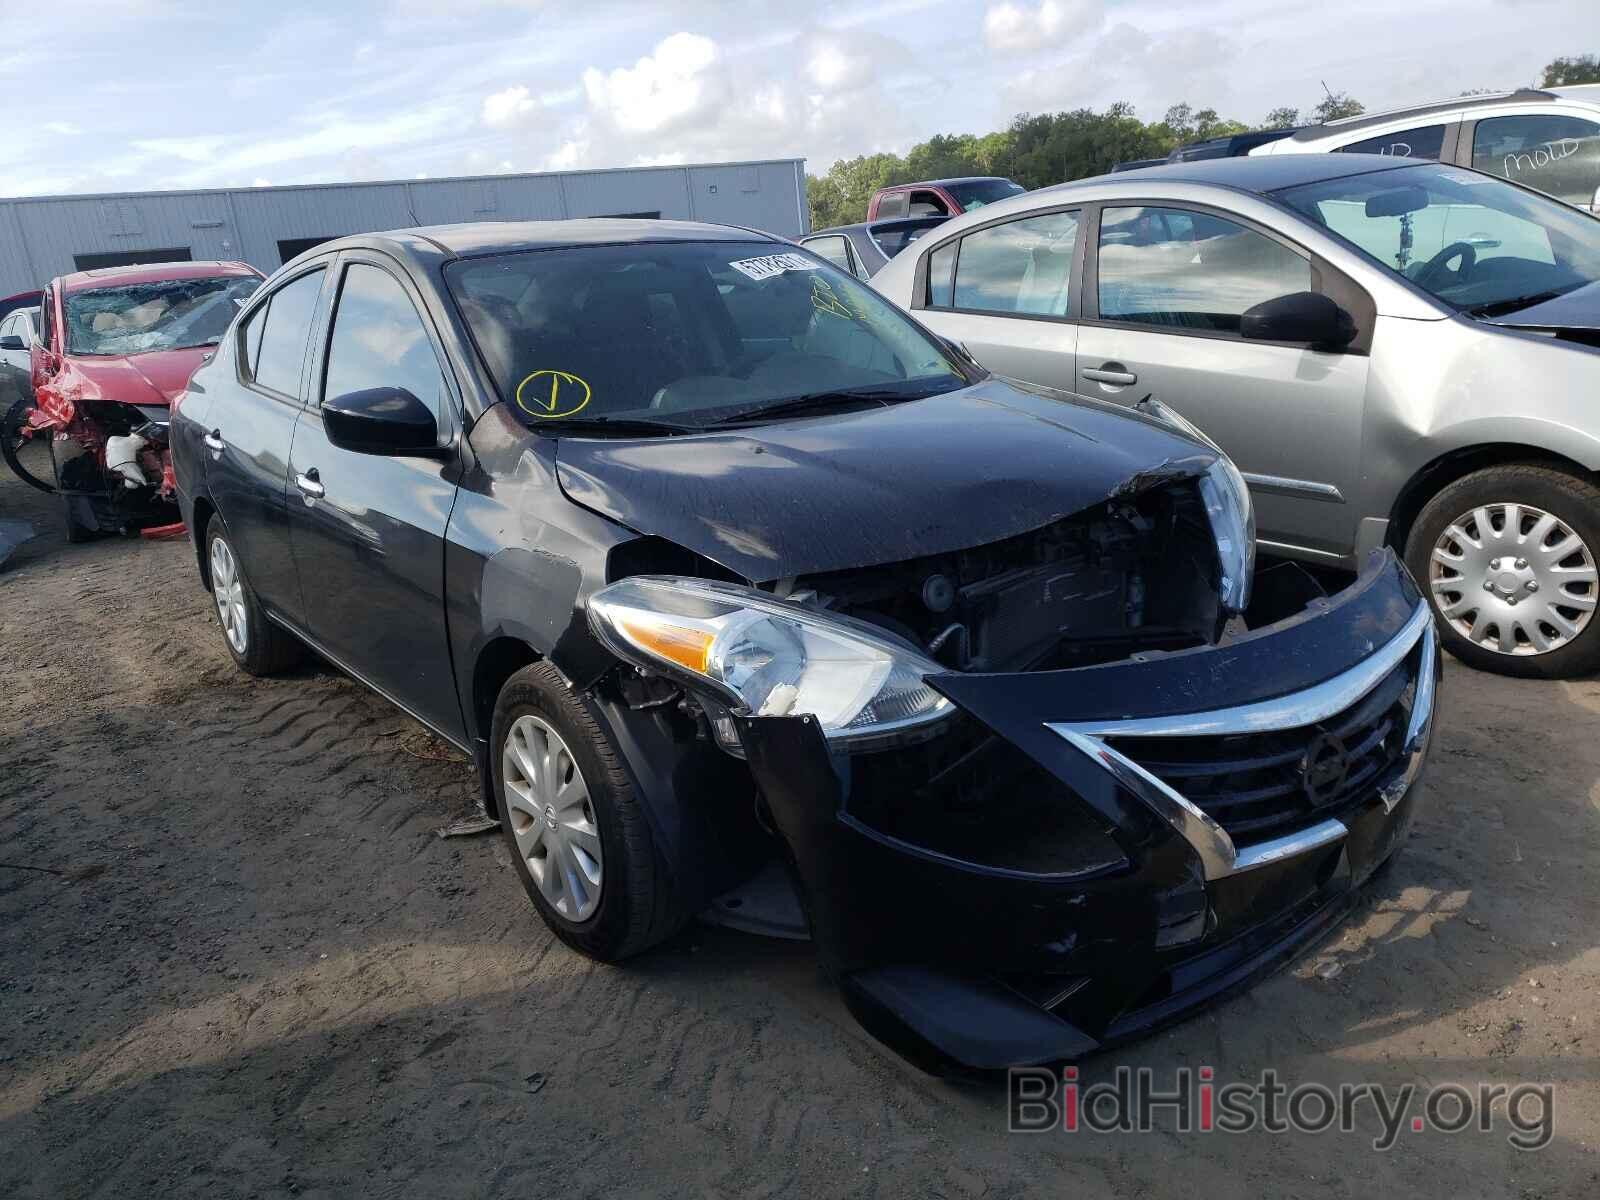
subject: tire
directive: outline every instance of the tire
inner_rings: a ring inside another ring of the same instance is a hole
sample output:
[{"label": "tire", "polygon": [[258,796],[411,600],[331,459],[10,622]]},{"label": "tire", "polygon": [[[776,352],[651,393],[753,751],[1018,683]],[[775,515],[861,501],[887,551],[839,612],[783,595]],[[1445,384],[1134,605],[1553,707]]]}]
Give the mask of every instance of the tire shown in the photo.
[{"label": "tire", "polygon": [[97,539],[100,535],[98,530],[90,528],[79,521],[74,512],[74,497],[64,495],[63,500],[64,523],[66,539],[69,544],[83,544]]},{"label": "tire", "polygon": [[[515,673],[502,689],[495,708],[491,733],[491,766],[503,833],[525,890],[547,925],[562,941],[586,956],[614,963],[637,954],[676,932],[687,920],[657,850],[646,815],[620,759],[583,699],[573,694],[553,667],[540,662]],[[553,770],[541,768],[547,750]],[[544,781],[560,779],[556,789]]]},{"label": "tire", "polygon": [[305,652],[300,642],[285,630],[269,621],[238,565],[238,560],[221,521],[214,517],[206,526],[206,561],[224,644],[237,665],[252,676],[265,677],[280,673],[300,660]]},{"label": "tire", "polygon": [[[1600,487],[1573,472],[1532,464],[1510,464],[1479,470],[1441,489],[1418,514],[1406,541],[1405,561],[1432,604],[1445,648],[1466,664],[1490,672],[1518,677],[1567,678],[1600,668],[1600,620],[1594,613],[1600,590]],[[1514,516],[1518,529],[1508,527]]]},{"label": "tire", "polygon": [[[37,490],[47,493],[54,493],[56,489],[52,481],[48,481],[30,469],[30,464],[21,457],[22,446],[21,433],[29,412],[34,408],[31,396],[18,395],[5,410],[5,415],[0,421],[0,455],[14,474],[25,483]],[[40,464],[33,463],[34,468]]]}]

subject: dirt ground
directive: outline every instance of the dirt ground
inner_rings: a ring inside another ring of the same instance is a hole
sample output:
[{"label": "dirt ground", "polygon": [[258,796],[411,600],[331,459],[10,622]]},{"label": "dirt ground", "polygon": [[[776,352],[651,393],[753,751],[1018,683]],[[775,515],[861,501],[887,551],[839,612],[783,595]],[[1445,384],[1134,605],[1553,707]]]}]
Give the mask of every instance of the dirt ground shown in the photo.
[{"label": "dirt ground", "polygon": [[1551,1083],[1555,1138],[1539,1153],[1512,1150],[1503,1118],[1492,1133],[1407,1132],[1380,1154],[1370,1107],[1355,1134],[1008,1134],[1002,1086],[937,1081],[906,1065],[856,1027],[806,947],[697,926],[623,969],[597,966],[567,951],[538,922],[497,836],[442,840],[433,831],[469,807],[471,769],[404,717],[328,667],[258,682],[233,669],[185,541],[64,544],[57,507],[0,472],[0,518],[27,518],[41,533],[0,570],[0,1192],[9,1197],[169,1196],[836,1195],[935,1196],[1185,1195],[1593,1197],[1600,1194],[1600,948],[1600,682],[1520,683],[1451,667],[1426,805],[1413,837],[1341,931],[1291,969],[1156,1038],[1083,1064],[1083,1084],[1110,1078],[1116,1065],[1214,1067],[1218,1084],[1274,1068],[1287,1083]]}]

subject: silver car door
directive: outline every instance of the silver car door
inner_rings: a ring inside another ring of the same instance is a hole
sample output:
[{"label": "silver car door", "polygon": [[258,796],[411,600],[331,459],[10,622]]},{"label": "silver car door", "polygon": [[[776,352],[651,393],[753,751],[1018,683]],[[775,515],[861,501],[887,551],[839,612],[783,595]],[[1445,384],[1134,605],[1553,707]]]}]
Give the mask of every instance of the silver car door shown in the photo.
[{"label": "silver car door", "polygon": [[1131,404],[1151,394],[1202,428],[1229,454],[1251,482],[1260,539],[1267,550],[1291,550],[1303,558],[1351,561],[1359,515],[1347,500],[1357,496],[1368,359],[1357,342],[1344,352],[1316,351],[1303,344],[1249,341],[1239,335],[1239,318],[1247,308],[1282,295],[1324,289],[1334,273],[1295,244],[1236,217],[1199,206],[1107,206],[1099,211],[1086,271],[1075,390],[1085,396]]},{"label": "silver car door", "polygon": [[982,225],[933,249],[927,260],[925,291],[916,316],[937,333],[964,346],[984,365],[999,374],[1070,391],[1074,386],[1074,357],[1077,341],[1076,310],[1079,210],[1071,208]]}]

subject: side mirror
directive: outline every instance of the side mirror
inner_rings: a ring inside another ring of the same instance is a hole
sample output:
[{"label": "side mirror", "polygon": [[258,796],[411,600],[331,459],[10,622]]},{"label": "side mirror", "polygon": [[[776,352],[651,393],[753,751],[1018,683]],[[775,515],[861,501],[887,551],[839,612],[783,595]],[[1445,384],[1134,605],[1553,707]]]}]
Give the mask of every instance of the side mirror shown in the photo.
[{"label": "side mirror", "polygon": [[1338,348],[1346,346],[1355,338],[1357,331],[1354,318],[1327,296],[1311,292],[1297,292],[1262,302],[1245,311],[1240,318],[1241,337],[1253,340],[1309,343],[1313,346]]},{"label": "side mirror", "polygon": [[424,403],[406,389],[394,387],[379,387],[348,393],[325,401],[321,409],[325,433],[333,445],[356,452],[385,455],[428,454],[438,450],[438,428],[434,414]]},{"label": "side mirror", "polygon": [[0,351],[25,351],[27,347],[22,338],[15,335],[7,335],[0,338]]}]

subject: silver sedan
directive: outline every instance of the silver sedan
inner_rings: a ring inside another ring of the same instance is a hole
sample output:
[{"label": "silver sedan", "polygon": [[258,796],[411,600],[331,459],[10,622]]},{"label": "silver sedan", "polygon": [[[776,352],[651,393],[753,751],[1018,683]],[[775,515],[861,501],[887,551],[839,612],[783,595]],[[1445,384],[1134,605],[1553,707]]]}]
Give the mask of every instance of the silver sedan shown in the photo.
[{"label": "silver sedan", "polygon": [[1450,650],[1476,667],[1516,675],[1565,676],[1599,668],[1600,542],[1600,220],[1532,190],[1460,167],[1357,154],[1250,157],[1167,165],[1046,188],[950,220],[889,263],[871,284],[999,374],[1124,406],[1152,395],[1202,428],[1233,458],[1251,484],[1262,550],[1327,566],[1353,567],[1374,547],[1393,544],[1430,595]]}]

